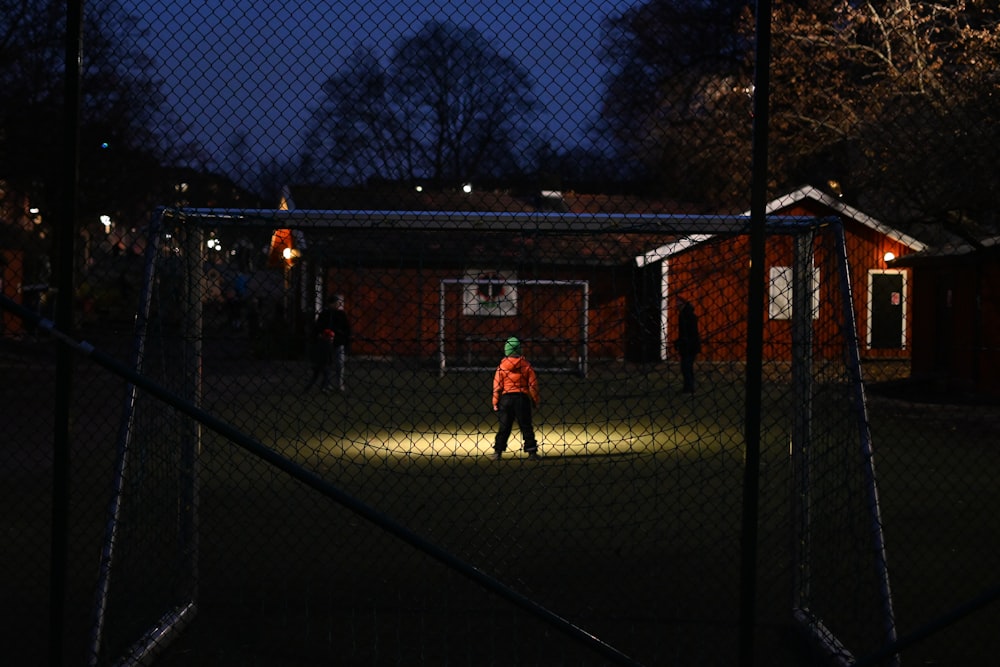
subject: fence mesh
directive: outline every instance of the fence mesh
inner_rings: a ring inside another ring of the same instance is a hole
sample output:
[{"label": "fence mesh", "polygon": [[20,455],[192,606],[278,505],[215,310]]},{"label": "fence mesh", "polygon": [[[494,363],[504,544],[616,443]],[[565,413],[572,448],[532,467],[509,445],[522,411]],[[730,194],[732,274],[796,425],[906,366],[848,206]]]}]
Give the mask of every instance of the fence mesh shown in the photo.
[{"label": "fence mesh", "polygon": [[[120,0],[68,5],[65,16],[34,0],[0,13],[0,77],[9,101],[0,114],[0,450],[3,598],[16,611],[0,631],[6,654],[19,663],[119,665],[148,657],[158,664],[828,664],[982,664],[996,654],[997,376],[997,142],[1000,15],[986,2],[858,3],[593,2],[578,0],[491,7],[444,1],[380,7],[330,3],[208,3]],[[517,421],[499,461],[492,381],[512,335],[537,370],[541,402],[531,406],[538,461]],[[351,333],[342,355],[327,344],[315,319],[332,294],[343,295]],[[688,346],[683,302],[697,314],[698,345]]]}]

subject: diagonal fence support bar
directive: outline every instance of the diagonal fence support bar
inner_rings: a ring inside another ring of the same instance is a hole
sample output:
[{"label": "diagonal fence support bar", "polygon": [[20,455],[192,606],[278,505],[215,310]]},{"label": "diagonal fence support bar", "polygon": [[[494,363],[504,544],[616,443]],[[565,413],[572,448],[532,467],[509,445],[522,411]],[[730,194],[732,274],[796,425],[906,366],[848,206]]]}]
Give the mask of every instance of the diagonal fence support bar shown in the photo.
[{"label": "diagonal fence support bar", "polygon": [[534,601],[520,594],[484,572],[412,531],[301,466],[188,401],[184,400],[88,343],[74,338],[57,329],[51,320],[42,317],[5,297],[0,297],[0,307],[9,310],[24,320],[31,322],[54,337],[60,345],[82,354],[102,367],[134,384],[264,461],[365,519],[530,614],[571,638],[618,665],[635,666],[640,664],[618,649]]},{"label": "diagonal fence support bar", "polygon": [[[847,245],[843,225],[837,225],[835,238],[841,271],[840,280],[847,294],[843,301],[847,352],[850,356],[848,369],[857,369],[857,376],[852,378],[852,386],[855,409],[859,416],[858,425],[861,451],[860,452],[870,522],[869,527],[883,609],[883,629],[887,643],[895,642],[897,636],[896,623],[890,581],[881,506],[876,475],[871,431],[861,367],[857,324],[854,309],[853,293],[848,265]],[[898,665],[900,660],[897,654],[893,664]]]}]

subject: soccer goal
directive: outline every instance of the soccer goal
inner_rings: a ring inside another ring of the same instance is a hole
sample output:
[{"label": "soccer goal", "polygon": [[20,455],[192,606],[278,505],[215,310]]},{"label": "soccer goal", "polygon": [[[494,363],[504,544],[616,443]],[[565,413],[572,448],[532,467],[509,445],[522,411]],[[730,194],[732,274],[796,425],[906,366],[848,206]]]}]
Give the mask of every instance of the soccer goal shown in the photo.
[{"label": "soccer goal", "polygon": [[[895,616],[877,480],[875,448],[869,422],[850,266],[843,224],[835,224],[826,229],[808,229],[793,236],[791,279],[779,300],[789,305],[791,324],[791,378],[792,422],[789,441],[793,476],[793,534],[795,539],[792,605],[794,619],[834,665],[851,665],[858,655],[896,640]],[[835,327],[817,325],[822,308],[826,308]]]},{"label": "soccer goal", "polygon": [[[654,643],[664,641],[659,623],[683,605],[689,625],[716,626],[719,605],[735,598],[732,583],[740,567],[737,543],[745,409],[755,397],[765,425],[761,544],[761,607],[784,623],[790,618],[843,663],[895,636],[888,569],[857,338],[856,306],[842,225],[836,220],[784,217],[767,222],[766,396],[746,396],[748,221],[745,216],[661,216],[208,209],[166,210],[153,227],[135,337],[134,367],[196,405],[206,393],[223,416],[276,450],[292,453],[389,515],[410,513],[421,493],[455,493],[454,502],[430,501],[435,513],[412,518],[429,533],[456,525],[451,510],[480,504],[502,509],[501,522],[537,511],[535,496],[483,482],[511,471],[480,468],[495,429],[488,403],[489,378],[451,371],[493,371],[508,336],[517,336],[538,370],[550,370],[538,431],[550,462],[515,474],[543,476],[558,469],[558,484],[530,483],[545,494],[537,528],[541,549],[560,549],[540,561],[561,564],[567,542],[588,556],[551,572],[566,579],[539,596],[577,590],[614,572],[615,591],[588,622],[598,629],[641,608]],[[231,521],[230,509],[220,505],[235,489],[221,441],[203,455],[201,426],[153,397],[130,386],[126,397],[95,612],[93,652],[101,661],[140,662],[211,605],[198,603],[211,569],[198,564],[216,536],[203,526]],[[354,323],[348,395],[319,397],[302,392],[310,366],[308,339],[317,296],[346,290]],[[702,342],[696,396],[679,394],[670,343],[675,334],[674,294],[693,300],[701,311]],[[499,540],[492,531],[449,534],[449,545],[478,567],[499,570],[521,557],[497,551],[521,543],[520,525]],[[244,462],[253,475],[246,498],[270,497],[257,489],[281,477],[263,461]],[[263,501],[244,514],[284,525],[287,504]],[[226,239],[263,248],[254,260],[240,266]],[[630,341],[645,350],[665,350],[665,359],[636,362],[626,359]],[[647,571],[632,564],[666,559],[670,568],[656,567],[659,590],[651,592]],[[327,637],[365,622],[355,617],[322,627],[314,637]],[[504,502],[485,503],[479,493],[498,493]],[[419,620],[421,628],[446,620],[444,616]],[[299,503],[303,522],[316,503]],[[249,276],[250,296],[238,297]]]},{"label": "soccer goal", "polygon": [[[202,427],[130,383],[126,387],[116,445],[115,467],[100,562],[89,655],[91,665],[106,664],[134,665],[150,663],[197,616],[198,558],[198,490],[197,469]],[[189,402],[201,403],[200,337],[183,334],[199,330],[202,286],[197,269],[184,263],[198,260],[201,232],[191,228],[182,242],[185,252],[168,244],[177,228],[165,225],[162,216],[155,216],[150,228],[142,286],[135,320],[130,365],[140,374]]]},{"label": "soccer goal", "polygon": [[484,272],[474,276],[440,280],[438,356],[441,376],[448,371],[492,371],[502,353],[504,341],[510,336],[518,337],[533,365],[539,371],[575,373],[586,378],[588,362],[588,329],[589,283],[585,280],[518,279],[504,272]]}]

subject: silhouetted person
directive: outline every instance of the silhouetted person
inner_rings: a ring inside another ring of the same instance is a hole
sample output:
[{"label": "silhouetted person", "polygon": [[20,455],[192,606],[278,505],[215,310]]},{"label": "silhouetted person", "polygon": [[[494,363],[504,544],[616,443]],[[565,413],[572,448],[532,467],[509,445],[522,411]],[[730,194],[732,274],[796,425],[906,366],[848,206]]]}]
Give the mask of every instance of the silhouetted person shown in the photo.
[{"label": "silhouetted person", "polygon": [[310,389],[317,379],[321,379],[321,390],[325,393],[333,389],[335,380],[337,390],[341,392],[345,391],[345,376],[346,358],[350,343],[351,329],[344,307],[344,297],[338,294],[329,298],[326,306],[318,315],[314,324],[314,345],[313,372],[310,380],[306,386],[306,390]]},{"label": "silhouetted person", "polygon": [[674,342],[674,346],[680,356],[680,362],[683,381],[682,392],[691,393],[695,391],[694,365],[695,359],[700,350],[701,345],[698,327],[698,320],[693,305],[684,298],[679,298],[679,316],[678,320],[679,332],[678,337]]}]

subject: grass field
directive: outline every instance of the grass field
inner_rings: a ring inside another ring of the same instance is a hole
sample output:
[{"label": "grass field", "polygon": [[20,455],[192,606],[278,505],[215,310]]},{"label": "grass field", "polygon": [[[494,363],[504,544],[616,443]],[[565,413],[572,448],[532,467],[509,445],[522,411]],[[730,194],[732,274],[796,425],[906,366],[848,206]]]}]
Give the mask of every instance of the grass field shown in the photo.
[{"label": "grass field", "polygon": [[[732,665],[736,654],[743,489],[743,394],[737,368],[700,368],[701,385],[696,397],[678,395],[672,367],[598,367],[587,380],[565,375],[543,375],[543,403],[536,417],[544,459],[531,463],[521,456],[517,431],[505,461],[488,461],[495,422],[489,407],[488,377],[356,361],[347,395],[303,394],[308,369],[302,362],[206,365],[203,405],[206,409],[409,530],[645,665]],[[607,664],[606,658],[207,430],[200,459],[198,618],[159,661],[168,665],[459,664]],[[870,405],[889,562],[900,632],[913,631],[989,588],[996,578],[998,505],[995,407],[929,406],[875,396]],[[87,641],[96,560],[104,527],[122,382],[84,363],[75,403],[68,653],[75,664]],[[807,660],[789,624],[794,561],[788,450],[788,387],[769,380],[763,398],[757,645],[760,665],[801,665]],[[24,438],[5,448],[12,493],[3,504],[7,533],[24,546],[7,556],[7,571],[20,573],[4,586],[25,610],[25,655],[37,657],[44,598],[46,522],[51,512],[48,456],[28,455]],[[970,664],[994,653],[996,610],[989,607],[908,650],[907,661]],[[50,362],[42,357],[6,374],[6,398],[21,406],[50,398],[41,383]],[[169,563],[141,556],[154,540],[122,555],[122,580],[141,587]],[[109,618],[123,628],[142,606],[134,591],[114,598]],[[170,531],[174,509],[168,503],[133,515],[154,532]],[[153,475],[154,438],[150,436],[138,474]],[[828,581],[826,589],[850,588],[852,581]],[[45,448],[43,427],[33,447]]]},{"label": "grass field", "polygon": [[[735,602],[738,597],[739,544],[742,460],[739,386],[709,388],[700,399],[676,394],[676,376],[662,369],[596,370],[587,380],[565,375],[545,375],[543,405],[535,415],[544,459],[529,463],[520,452],[517,433],[506,461],[488,461],[496,420],[489,408],[489,378],[457,373],[440,378],[427,370],[356,362],[347,395],[302,394],[307,367],[275,365],[264,371],[206,374],[204,405],[213,412],[443,549],[644,662],[657,665],[671,652],[728,662],[735,648]],[[283,581],[280,597],[260,604],[262,614],[285,614],[285,622],[309,608],[311,622],[327,629],[323,639],[299,637],[298,650],[332,651],[346,643],[356,647],[358,664],[369,664],[380,632],[403,632],[401,614],[415,614],[423,638],[391,641],[398,651],[448,651],[467,641],[449,637],[437,626],[454,622],[438,608],[482,609],[481,632],[494,632],[517,645],[538,621],[466,581],[457,586],[454,574],[212,436],[207,433],[202,462],[201,532],[202,578],[207,582],[236,580],[243,596],[253,593],[246,582]],[[546,657],[530,664],[587,661],[587,652],[550,629],[543,629]],[[348,610],[351,617],[372,615],[383,619],[367,631],[333,619]],[[504,665],[505,641],[475,648]],[[310,602],[293,591],[313,591],[337,590],[334,599]],[[787,456],[786,434],[768,444],[768,458]],[[781,628],[787,609],[771,608],[766,624]],[[787,524],[787,514],[770,512],[768,524]],[[257,574],[239,574],[245,566]]]}]

